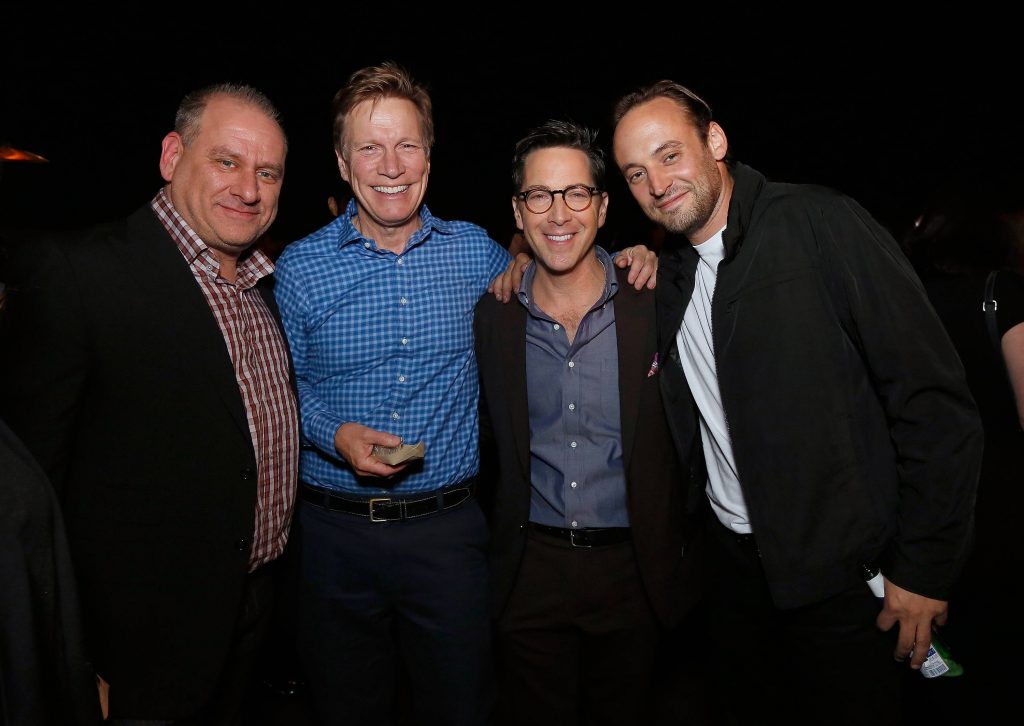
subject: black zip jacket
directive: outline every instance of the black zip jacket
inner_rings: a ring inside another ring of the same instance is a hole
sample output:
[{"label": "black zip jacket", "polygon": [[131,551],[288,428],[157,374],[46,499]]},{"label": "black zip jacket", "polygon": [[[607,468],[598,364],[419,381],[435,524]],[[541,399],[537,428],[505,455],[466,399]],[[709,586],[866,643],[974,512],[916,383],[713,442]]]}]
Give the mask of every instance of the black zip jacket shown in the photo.
[{"label": "black zip jacket", "polygon": [[[982,447],[980,422],[958,358],[919,281],[893,237],[853,200],[823,187],[771,183],[752,168],[737,163],[729,168],[735,182],[724,239],[726,255],[719,267],[712,308],[713,341],[720,391],[740,482],[774,600],[779,607],[795,607],[821,600],[859,583],[862,563],[876,562],[894,583],[917,594],[946,600],[968,547]],[[660,379],[674,438],[680,454],[702,457],[694,402],[682,371],[674,340],[692,293],[698,255],[686,242],[662,256],[657,287],[659,346],[665,365]],[[693,480],[703,486],[707,478],[700,472]]]}]

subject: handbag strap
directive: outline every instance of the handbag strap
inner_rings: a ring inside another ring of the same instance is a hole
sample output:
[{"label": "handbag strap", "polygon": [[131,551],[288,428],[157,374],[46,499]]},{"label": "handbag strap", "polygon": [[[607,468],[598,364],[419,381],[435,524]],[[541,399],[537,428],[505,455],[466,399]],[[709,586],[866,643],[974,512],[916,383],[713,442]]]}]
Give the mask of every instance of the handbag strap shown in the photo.
[{"label": "handbag strap", "polygon": [[998,270],[991,270],[986,279],[982,309],[986,318],[986,325],[993,348],[993,352],[1001,367],[1007,380],[1009,380],[1009,375],[1005,365],[1001,344],[1001,338],[999,334],[996,313],[998,309],[998,303],[994,297],[994,286]]}]

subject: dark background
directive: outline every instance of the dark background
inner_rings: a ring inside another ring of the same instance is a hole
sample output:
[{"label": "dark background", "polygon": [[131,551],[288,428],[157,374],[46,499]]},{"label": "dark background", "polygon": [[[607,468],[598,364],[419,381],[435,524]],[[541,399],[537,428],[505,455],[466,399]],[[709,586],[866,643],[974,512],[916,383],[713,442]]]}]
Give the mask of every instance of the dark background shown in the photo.
[{"label": "dark background", "polygon": [[[729,137],[732,154],[778,180],[827,184],[851,194],[898,236],[929,197],[942,187],[989,189],[1016,198],[1024,152],[1015,111],[1023,67],[1009,20],[976,4],[953,15],[914,16],[897,24],[884,10],[870,11],[835,5],[802,14],[744,10],[725,2],[704,12],[688,4],[619,4],[613,13],[589,4],[492,4],[461,14],[427,6],[333,7],[315,13],[294,2],[267,8],[208,3],[197,12],[184,5],[117,4],[106,10],[60,10],[41,3],[10,6],[0,31],[0,142],[46,156],[49,164],[0,164],[0,229],[76,226],[121,216],[151,198],[161,183],[157,166],[161,138],[172,126],[175,107],[187,91],[217,80],[247,81],[267,92],[282,111],[291,147],[281,208],[271,235],[281,243],[297,239],[328,222],[327,195],[348,196],[332,155],[329,108],[333,94],[356,68],[389,59],[399,61],[430,88],[435,103],[436,139],[427,203],[439,217],[474,220],[504,244],[514,231],[509,206],[509,163],[514,142],[531,125],[551,117],[568,117],[599,128],[605,144],[610,140],[609,115],[614,99],[644,82],[668,77],[688,85],[708,100]],[[612,204],[604,242],[642,241],[650,229],[616,173],[609,176]]]}]

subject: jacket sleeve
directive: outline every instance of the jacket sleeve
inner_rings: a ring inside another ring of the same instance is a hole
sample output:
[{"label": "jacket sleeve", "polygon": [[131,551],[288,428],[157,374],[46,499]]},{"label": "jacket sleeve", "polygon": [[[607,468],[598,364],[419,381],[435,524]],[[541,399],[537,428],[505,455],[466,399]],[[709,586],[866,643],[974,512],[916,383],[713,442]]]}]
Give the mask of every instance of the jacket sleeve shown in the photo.
[{"label": "jacket sleeve", "polygon": [[968,390],[961,361],[909,262],[892,236],[852,199],[840,197],[822,211],[824,230],[819,242],[834,302],[849,334],[860,353],[875,392],[885,412],[896,460],[899,484],[896,534],[881,562],[888,578],[903,588],[930,597],[946,600],[968,550],[982,450],[982,429],[974,400]]}]

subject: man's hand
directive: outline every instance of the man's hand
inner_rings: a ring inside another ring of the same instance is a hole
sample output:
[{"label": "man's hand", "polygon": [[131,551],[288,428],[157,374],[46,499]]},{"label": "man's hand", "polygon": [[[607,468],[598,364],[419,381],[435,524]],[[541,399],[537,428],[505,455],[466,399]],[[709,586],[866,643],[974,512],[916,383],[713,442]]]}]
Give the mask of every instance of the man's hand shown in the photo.
[{"label": "man's hand", "polygon": [[620,268],[629,267],[630,271],[626,280],[638,290],[642,290],[645,286],[649,289],[654,289],[656,285],[656,274],[658,266],[658,258],[656,254],[643,245],[637,245],[622,249],[614,259],[614,264]]},{"label": "man's hand", "polygon": [[514,258],[509,264],[504,272],[494,279],[488,287],[487,291],[493,293],[500,302],[506,303],[510,301],[513,294],[518,292],[521,281],[527,266],[532,259],[530,255],[521,252],[516,254]]},{"label": "man's hand", "polygon": [[403,470],[407,465],[392,466],[382,462],[372,455],[372,449],[374,445],[394,447],[402,443],[401,438],[392,434],[374,430],[361,424],[350,422],[342,425],[335,434],[335,446],[340,455],[346,460],[355,473],[359,476],[389,477]]},{"label": "man's hand", "polygon": [[910,668],[918,670],[926,658],[931,642],[932,624],[942,625],[946,622],[948,602],[933,599],[904,590],[885,578],[884,586],[885,590],[884,605],[876,621],[877,626],[884,631],[889,631],[894,624],[899,623],[899,632],[894,657],[899,662],[911,657]]}]

